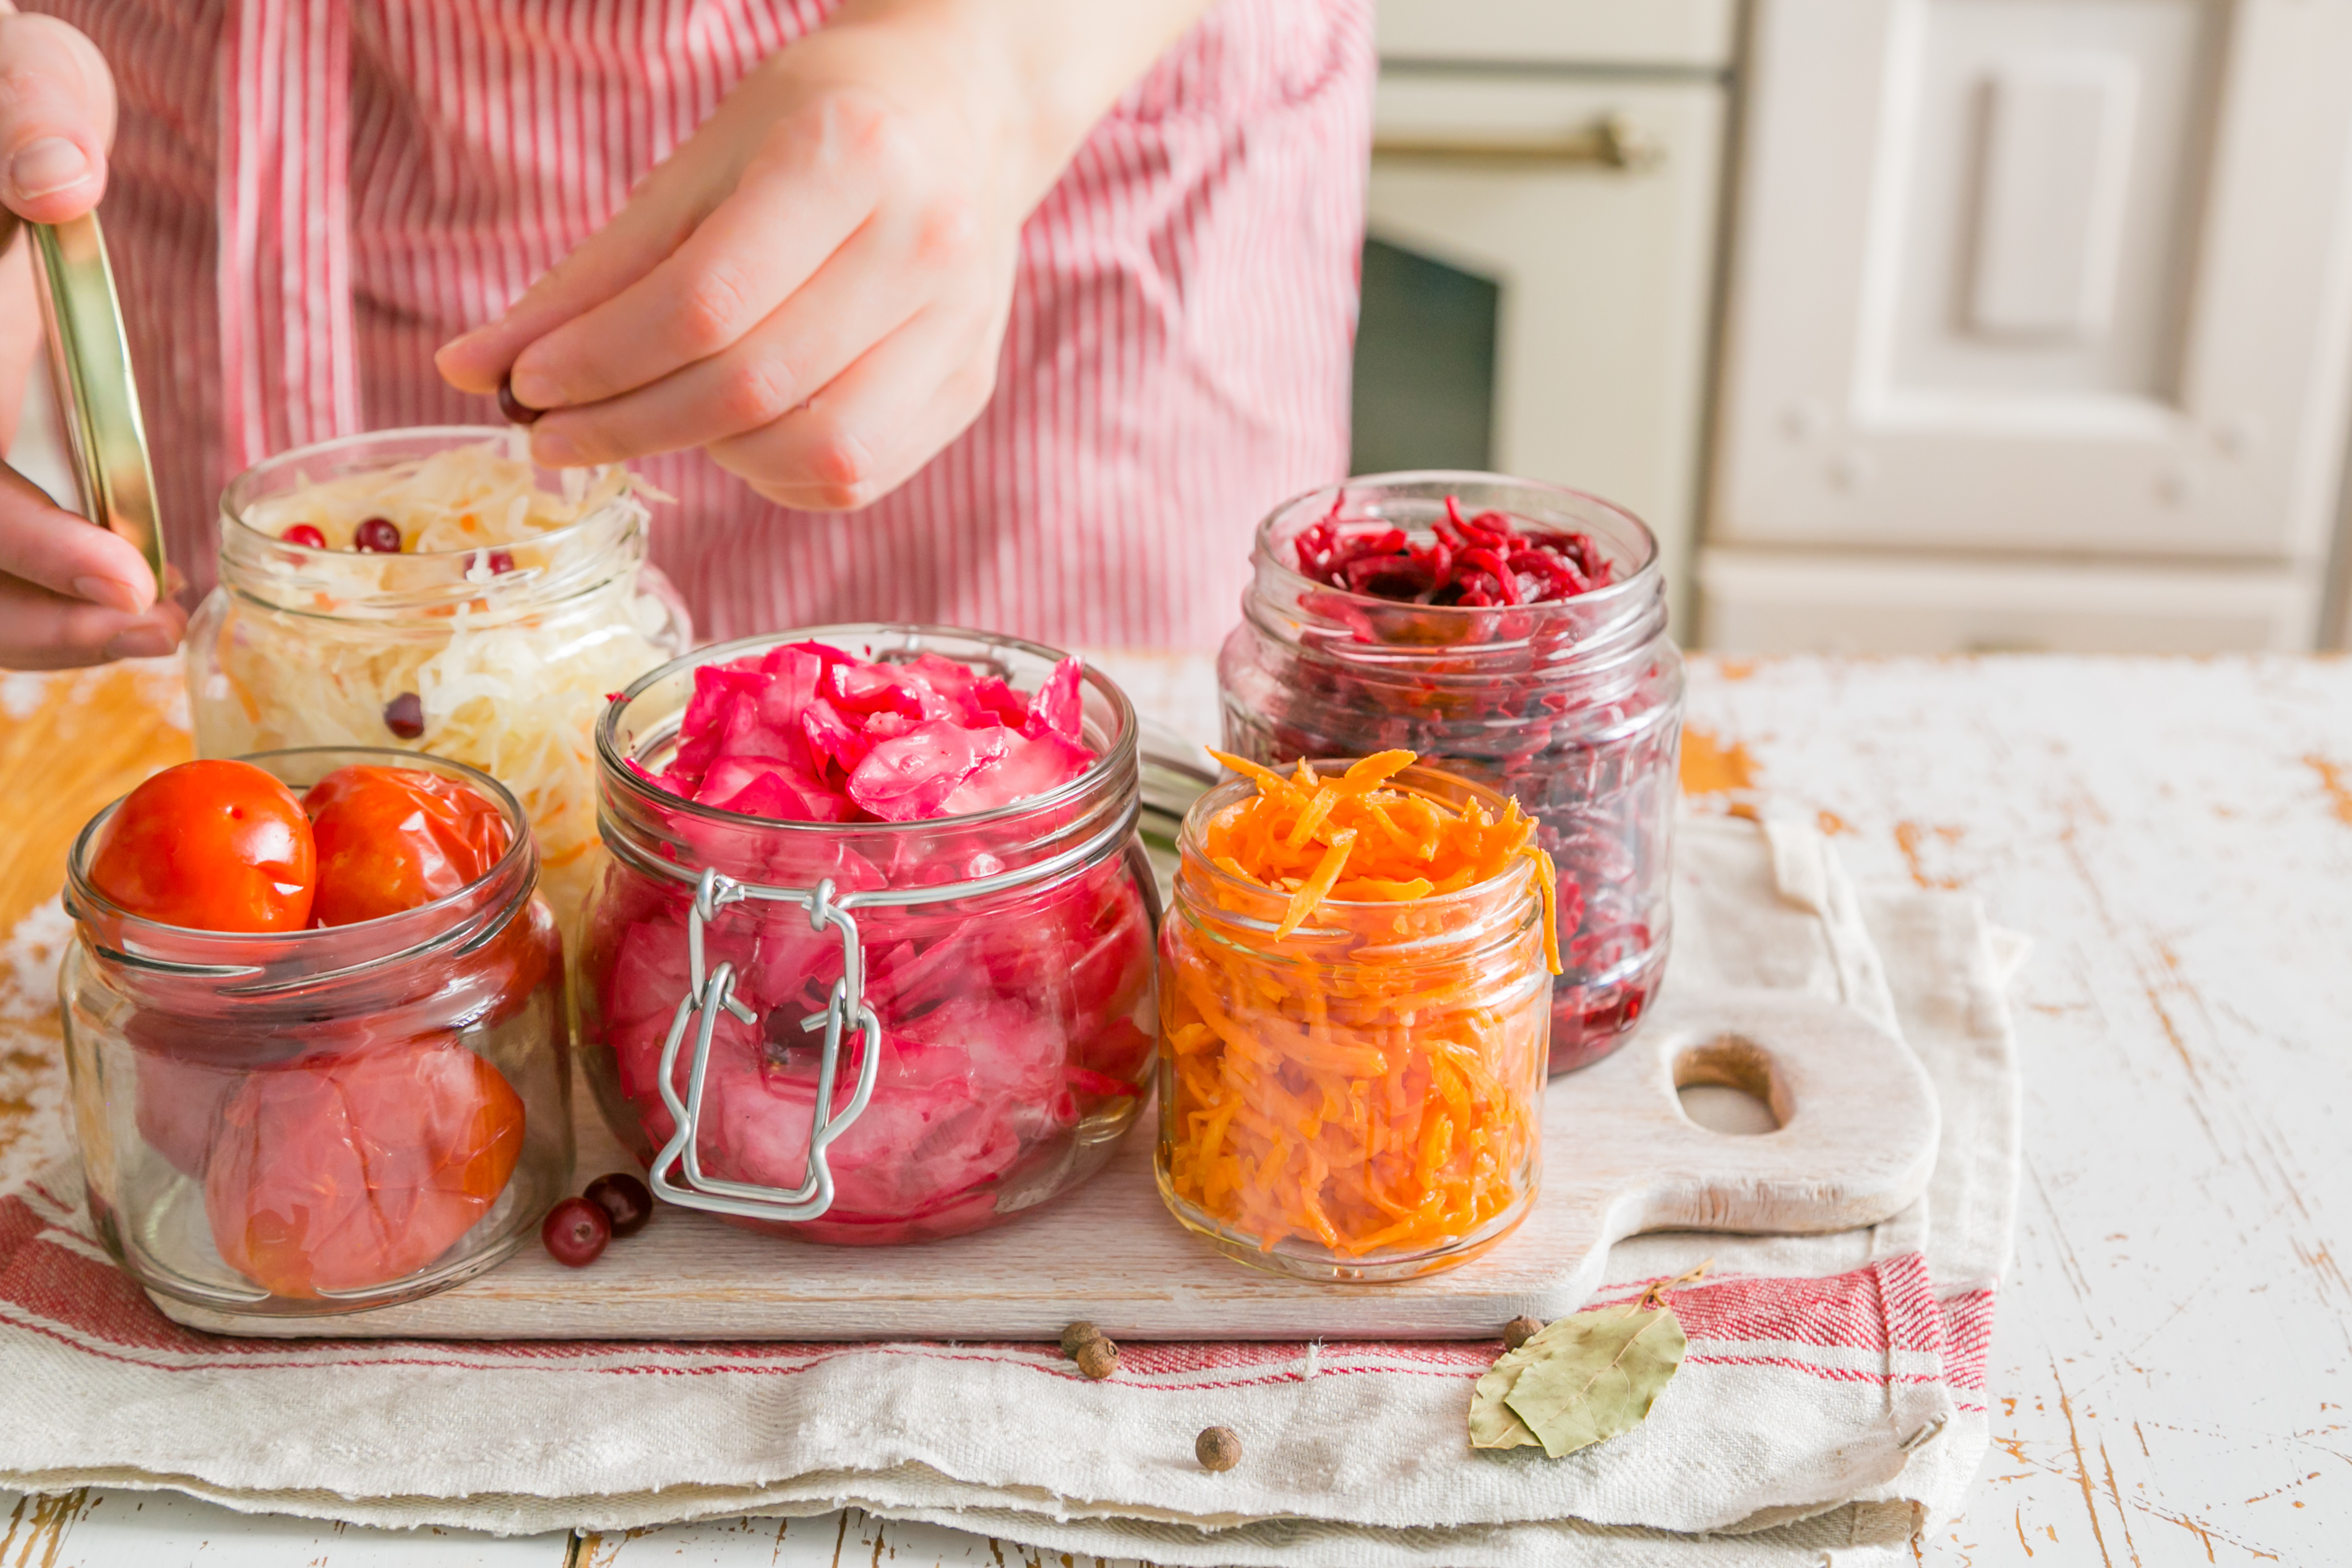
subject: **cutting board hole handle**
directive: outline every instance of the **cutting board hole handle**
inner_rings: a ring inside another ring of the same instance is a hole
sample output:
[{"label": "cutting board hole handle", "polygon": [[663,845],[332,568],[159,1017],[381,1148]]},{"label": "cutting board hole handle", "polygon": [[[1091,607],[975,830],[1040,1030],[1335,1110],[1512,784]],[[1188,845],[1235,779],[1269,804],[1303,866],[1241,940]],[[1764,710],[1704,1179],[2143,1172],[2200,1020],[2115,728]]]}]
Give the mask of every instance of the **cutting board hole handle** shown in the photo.
[{"label": "cutting board hole handle", "polygon": [[1685,1117],[1698,1126],[1720,1134],[1745,1135],[1767,1134],[1787,1125],[1796,1110],[1792,1095],[1769,1051],[1743,1036],[1727,1032],[1684,1049],[1675,1059],[1673,1079]]}]

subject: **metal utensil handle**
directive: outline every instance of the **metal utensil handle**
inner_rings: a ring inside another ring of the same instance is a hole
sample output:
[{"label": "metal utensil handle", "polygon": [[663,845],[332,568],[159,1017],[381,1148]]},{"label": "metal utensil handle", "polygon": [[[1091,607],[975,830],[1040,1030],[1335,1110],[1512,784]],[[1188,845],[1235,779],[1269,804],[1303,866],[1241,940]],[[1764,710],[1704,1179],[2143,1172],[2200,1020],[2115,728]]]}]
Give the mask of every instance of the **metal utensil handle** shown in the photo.
[{"label": "metal utensil handle", "polygon": [[[697,881],[688,924],[689,988],[676,1009],[661,1054],[657,1089],[673,1120],[674,1134],[656,1157],[650,1172],[652,1190],[672,1203],[731,1216],[768,1221],[803,1222],[827,1213],[835,1197],[826,1149],[867,1108],[877,1079],[882,1027],[864,997],[863,953],[855,916],[835,901],[835,882],[824,878],[812,890],[749,887],[708,868]],[[845,969],[824,1009],[802,1019],[803,1031],[823,1028],[824,1036],[803,1179],[792,1190],[714,1177],[701,1169],[698,1143],[711,1049],[719,1013],[723,1009],[748,1025],[758,1018],[733,997],[735,968],[730,961],[706,969],[704,931],[725,906],[754,898],[804,906],[815,931],[832,926],[841,938]],[[843,1035],[853,1021],[860,1034],[861,1051],[856,1090],[837,1114],[833,1106]],[[695,1036],[687,1093],[682,1102],[676,1087],[677,1063],[689,1024]],[[682,1166],[686,1183],[674,1182],[669,1173]]]}]

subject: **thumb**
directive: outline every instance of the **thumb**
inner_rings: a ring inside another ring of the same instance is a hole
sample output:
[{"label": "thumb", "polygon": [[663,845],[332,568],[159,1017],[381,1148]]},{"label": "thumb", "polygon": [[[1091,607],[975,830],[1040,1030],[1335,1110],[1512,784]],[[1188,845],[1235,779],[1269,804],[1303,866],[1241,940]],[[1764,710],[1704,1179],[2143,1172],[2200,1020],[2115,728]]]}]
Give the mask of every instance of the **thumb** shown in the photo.
[{"label": "thumb", "polygon": [[647,275],[690,235],[703,214],[689,193],[691,182],[677,175],[677,158],[652,175],[612,220],[587,238],[532,284],[499,319],[456,338],[436,351],[436,365],[445,381],[459,391],[483,395],[496,393],[521,350],[551,331],[628,288]]},{"label": "thumb", "polygon": [[116,98],[110,74],[97,47],[77,29],[50,16],[16,14],[0,5],[0,206],[18,217],[37,223],[62,223],[94,208],[106,188],[108,150],[116,122]]}]

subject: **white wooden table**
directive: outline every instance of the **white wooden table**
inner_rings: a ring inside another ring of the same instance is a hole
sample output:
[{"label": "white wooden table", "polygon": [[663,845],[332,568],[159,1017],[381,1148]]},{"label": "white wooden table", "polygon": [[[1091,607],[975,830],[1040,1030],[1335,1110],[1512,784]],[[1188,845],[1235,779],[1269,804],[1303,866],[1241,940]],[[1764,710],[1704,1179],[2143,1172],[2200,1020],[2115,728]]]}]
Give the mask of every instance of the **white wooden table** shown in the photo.
[{"label": "white wooden table", "polygon": [[[2014,992],[2026,1076],[2026,1157],[2016,1265],[2002,1294],[1990,1365],[1994,1446],[1960,1522],[1937,1530],[1923,1552],[1935,1564],[2352,1563],[2352,661],[2284,659],[1696,662],[1685,783],[1696,795],[1818,817],[1860,877],[1967,888],[2038,946]],[[679,1526],[625,1538],[421,1536],[253,1518],[171,1497],[104,1492],[0,1503],[0,1568],[173,1568],[176,1563],[521,1565],[1037,1563],[1034,1552],[953,1532],[848,1515]],[[1160,670],[1122,667],[1145,702],[1200,703],[1197,670]]]}]

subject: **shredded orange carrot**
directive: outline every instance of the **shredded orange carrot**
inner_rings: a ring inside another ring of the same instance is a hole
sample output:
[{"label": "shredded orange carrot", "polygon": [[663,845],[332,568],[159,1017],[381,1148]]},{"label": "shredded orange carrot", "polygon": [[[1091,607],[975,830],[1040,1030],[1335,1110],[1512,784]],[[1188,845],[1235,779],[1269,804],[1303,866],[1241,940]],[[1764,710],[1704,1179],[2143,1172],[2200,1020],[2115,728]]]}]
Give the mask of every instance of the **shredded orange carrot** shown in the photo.
[{"label": "shredded orange carrot", "polygon": [[1265,1249],[1296,1239],[1345,1258],[1429,1254],[1495,1227],[1530,1189],[1550,1005],[1542,972],[1559,973],[1552,935],[1550,862],[1534,841],[1536,823],[1510,801],[1496,815],[1473,800],[1461,809],[1394,778],[1415,758],[1392,750],[1325,779],[1305,763],[1288,777],[1234,757],[1219,758],[1256,788],[1199,825],[1196,862],[1187,862],[1184,919],[1170,921],[1162,983],[1162,1046],[1172,1074],[1167,1178],[1181,1202]]}]

